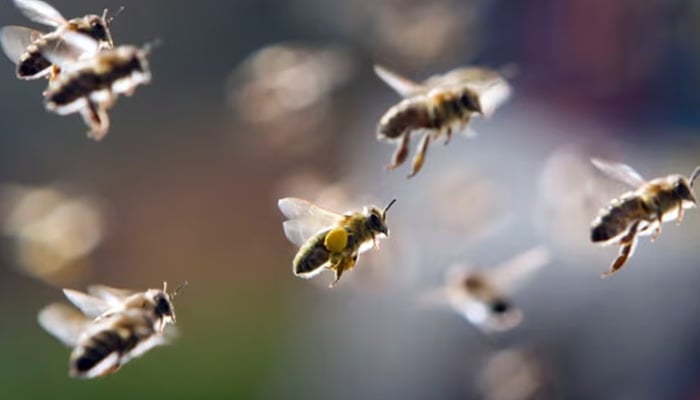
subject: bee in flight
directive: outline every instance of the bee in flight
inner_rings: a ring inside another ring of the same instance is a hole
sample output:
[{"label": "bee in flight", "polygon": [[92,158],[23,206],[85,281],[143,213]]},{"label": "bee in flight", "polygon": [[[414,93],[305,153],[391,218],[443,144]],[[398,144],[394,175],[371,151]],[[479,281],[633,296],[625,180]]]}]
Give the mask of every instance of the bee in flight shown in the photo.
[{"label": "bee in flight", "polygon": [[402,101],[392,107],[381,117],[377,130],[378,139],[397,143],[397,148],[387,169],[394,169],[405,162],[408,155],[411,136],[415,133],[423,134],[413,159],[410,177],[418,173],[423,164],[430,142],[444,136],[445,144],[449,143],[453,131],[468,133],[467,126],[473,115],[489,116],[509,97],[511,90],[503,76],[497,71],[485,68],[471,67],[456,69],[445,74],[432,77],[422,83],[417,83],[379,66],[375,66],[376,74],[403,97]]},{"label": "bee in flight", "polygon": [[100,51],[93,57],[85,59],[76,59],[74,54],[80,54],[82,48],[86,51],[97,46],[97,42],[85,35],[69,32],[63,35],[65,45],[43,49],[42,54],[54,63],[60,66],[62,72],[56,79],[51,81],[44,95],[46,109],[60,115],[66,115],[79,112],[90,129],[88,137],[100,141],[107,133],[110,125],[107,110],[113,106],[119,94],[132,95],[137,86],[151,82],[151,74],[147,57],[150,52],[150,45],[140,48],[126,44],[109,50]]},{"label": "bee in flight", "polygon": [[[45,76],[55,77],[59,71],[58,67],[49,60],[42,54],[42,50],[48,47],[55,47],[59,45],[64,33],[69,32],[76,32],[87,36],[97,41],[100,46],[94,50],[111,49],[113,45],[109,25],[123,8],[109,18],[106,8],[101,16],[92,14],[67,20],[52,6],[42,1],[36,0],[14,0],[15,4],[23,14],[33,21],[54,28],[54,31],[47,33],[19,26],[5,26],[0,31],[0,42],[4,52],[10,60],[17,64],[16,74],[18,78],[27,80],[39,78]],[[86,53],[77,56],[90,56],[94,53]]]},{"label": "bee in flight", "polygon": [[167,293],[167,284],[164,283],[163,289],[150,289],[143,292],[135,292],[98,285],[88,287],[88,294],[64,288],[64,294],[80,311],[61,303],[54,303],[47,306],[38,313],[39,324],[52,335],[73,349],[70,358],[69,373],[71,377],[82,378],[91,378],[108,375],[115,372],[131,359],[138,357],[153,348],[168,343],[168,336],[164,334],[165,324],[174,324],[176,320],[172,299],[186,285],[186,281],[171,293]]},{"label": "bee in flight", "polygon": [[531,275],[549,262],[550,258],[549,251],[542,247],[536,247],[514,257],[502,264],[493,268],[475,270],[460,264],[451,267],[446,274],[444,287],[435,291],[429,292],[420,300],[425,304],[447,304],[474,326],[487,333],[506,331],[518,325],[522,319],[522,313],[515,305],[510,297],[524,282]]},{"label": "bee in flight", "polygon": [[354,211],[341,215],[321,208],[305,200],[294,198],[283,198],[278,201],[278,206],[287,219],[283,224],[285,235],[291,242],[300,247],[293,261],[293,271],[295,275],[307,279],[315,276],[327,268],[335,272],[335,278],[330,287],[334,286],[344,272],[353,268],[357,262],[360,254],[372,248],[378,247],[379,238],[388,236],[389,231],[386,221],[386,213],[396,200],[392,200],[383,210],[373,207],[365,207],[360,211]]},{"label": "bee in flight", "polygon": [[652,242],[657,239],[661,231],[661,225],[665,222],[675,220],[677,224],[681,224],[685,209],[696,207],[697,202],[692,192],[693,183],[700,173],[700,167],[696,167],[689,178],[679,175],[671,175],[646,181],[630,166],[592,158],[591,162],[604,173],[616,180],[626,184],[635,189],[611,201],[607,207],[601,210],[597,218],[593,221],[591,229],[591,242],[606,245],[615,244],[620,246],[619,254],[612,264],[609,271],[603,274],[603,278],[610,276],[622,267],[633,253],[637,242],[637,237],[643,235],[651,235]]}]

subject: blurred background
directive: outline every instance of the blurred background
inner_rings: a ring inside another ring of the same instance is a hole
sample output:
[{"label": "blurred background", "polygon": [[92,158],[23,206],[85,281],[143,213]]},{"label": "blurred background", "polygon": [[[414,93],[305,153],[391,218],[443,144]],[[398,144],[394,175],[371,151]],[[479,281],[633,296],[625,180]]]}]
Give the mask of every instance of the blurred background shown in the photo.
[{"label": "blurred background", "polygon": [[[700,217],[691,209],[680,228],[667,223],[657,243],[643,239],[629,264],[611,279],[600,280],[618,250],[593,246],[588,240],[590,222],[605,203],[626,189],[595,172],[587,161],[592,155],[628,163],[648,178],[674,173],[688,174],[700,161],[700,65],[700,2],[689,0],[530,0],[381,0],[255,0],[182,2],[119,0],[50,2],[68,18],[126,6],[111,28],[118,44],[163,41],[150,55],[154,80],[111,109],[112,130],[101,143],[90,141],[78,115],[62,117],[44,112],[41,95],[45,83],[18,81],[10,60],[0,62],[1,117],[0,122],[0,316],[0,392],[4,399],[66,398],[271,399],[439,398],[444,399],[700,399],[700,318],[698,248]],[[176,300],[180,336],[173,345],[155,349],[108,378],[80,382],[66,377],[69,351],[36,324],[36,312],[49,302],[64,301],[60,287],[83,289],[92,282],[139,290],[161,286],[166,279],[172,286],[188,279],[189,285]],[[463,65],[518,66],[512,97],[491,119],[474,121],[475,138],[455,137],[449,146],[433,145],[421,174],[407,181],[407,167],[385,172],[394,146],[375,141],[376,121],[400,98],[371,72],[375,62],[419,80]],[[276,200],[285,196],[301,196],[338,212],[372,203],[383,207],[392,197],[399,199],[387,217],[392,235],[329,291],[327,274],[309,282],[293,277],[290,264],[296,249],[284,236]],[[511,295],[524,314],[521,326],[487,338],[450,309],[425,309],[416,299],[443,284],[445,269],[456,262],[489,269],[540,243],[549,247],[553,259]],[[4,0],[0,23],[36,27]]]}]

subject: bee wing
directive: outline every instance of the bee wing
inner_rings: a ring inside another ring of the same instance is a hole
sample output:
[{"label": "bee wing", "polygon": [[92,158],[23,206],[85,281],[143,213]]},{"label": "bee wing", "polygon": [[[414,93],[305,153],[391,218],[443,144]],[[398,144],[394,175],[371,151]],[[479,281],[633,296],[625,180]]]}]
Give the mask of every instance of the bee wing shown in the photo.
[{"label": "bee wing", "polygon": [[479,100],[484,116],[487,117],[491,116],[495,111],[498,108],[511,96],[512,91],[510,86],[504,79],[501,79],[489,82],[475,83],[470,84],[479,94]]},{"label": "bee wing", "polygon": [[63,289],[64,294],[68,299],[73,304],[88,317],[93,319],[98,317],[108,311],[114,308],[112,305],[102,299],[77,291],[69,289]]},{"label": "bee wing", "polygon": [[538,246],[520,254],[514,257],[502,264],[488,271],[489,276],[499,290],[505,293],[511,293],[524,283],[527,278],[549,262],[551,257],[548,249],[543,246]]},{"label": "bee wing", "polygon": [[610,177],[620,182],[628,185],[632,187],[637,188],[645,183],[645,181],[643,177],[631,167],[622,163],[617,163],[595,158],[591,158],[591,163],[601,171]]},{"label": "bee wing", "polygon": [[137,292],[124,289],[120,289],[107,286],[103,285],[92,285],[87,288],[89,294],[104,301],[106,303],[112,307],[118,307],[123,303],[125,299],[131,296]]},{"label": "bee wing", "polygon": [[46,45],[41,48],[41,54],[54,64],[58,65],[64,71],[78,68],[80,66],[75,62],[97,54],[99,49],[99,43],[87,35],[76,32],[66,32],[61,35],[53,35],[47,39]]},{"label": "bee wing", "polygon": [[76,345],[81,335],[87,328],[92,321],[77,310],[64,304],[54,303],[43,308],[38,315],[38,322],[45,330],[68,346],[72,347]]},{"label": "bee wing", "polygon": [[44,34],[43,32],[20,26],[7,26],[0,29],[0,44],[5,54],[10,60],[16,64],[18,63],[23,53],[26,52],[27,48]]},{"label": "bee wing", "polygon": [[424,85],[420,84],[387,69],[379,65],[375,65],[374,70],[378,77],[384,81],[388,85],[402,96],[402,97],[407,98],[426,91],[427,89]]},{"label": "bee wing", "polygon": [[278,201],[278,206],[288,220],[283,223],[283,226],[286,237],[293,243],[298,246],[302,246],[311,236],[338,223],[343,217],[342,215],[326,210],[311,203],[305,200],[296,198],[283,198]]},{"label": "bee wing", "polygon": [[52,6],[42,1],[36,0],[13,0],[16,6],[26,17],[35,22],[54,27],[59,27],[67,22],[65,18]]}]

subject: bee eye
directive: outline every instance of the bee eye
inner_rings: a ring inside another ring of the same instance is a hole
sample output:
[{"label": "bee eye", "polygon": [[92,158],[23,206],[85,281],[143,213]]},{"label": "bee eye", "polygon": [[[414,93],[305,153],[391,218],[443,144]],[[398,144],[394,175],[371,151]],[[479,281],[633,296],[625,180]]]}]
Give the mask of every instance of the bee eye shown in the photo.
[{"label": "bee eye", "polygon": [[380,230],[382,224],[380,219],[376,214],[372,214],[369,218],[369,227],[374,230]]},{"label": "bee eye", "polygon": [[156,310],[155,310],[157,315],[168,315],[172,313],[169,302],[166,300],[164,296],[159,296],[156,300]]},{"label": "bee eye", "polygon": [[691,198],[691,194],[688,187],[682,182],[678,182],[675,188],[675,192],[677,196],[683,199],[689,199]]},{"label": "bee eye", "polygon": [[497,313],[495,314],[500,314],[504,313],[510,309],[510,305],[507,301],[503,300],[496,300],[491,306],[492,312]]},{"label": "bee eye", "polygon": [[467,93],[464,93],[460,98],[460,102],[461,102],[463,106],[470,110],[475,110],[475,111],[479,109],[478,105],[475,102],[474,98]]}]

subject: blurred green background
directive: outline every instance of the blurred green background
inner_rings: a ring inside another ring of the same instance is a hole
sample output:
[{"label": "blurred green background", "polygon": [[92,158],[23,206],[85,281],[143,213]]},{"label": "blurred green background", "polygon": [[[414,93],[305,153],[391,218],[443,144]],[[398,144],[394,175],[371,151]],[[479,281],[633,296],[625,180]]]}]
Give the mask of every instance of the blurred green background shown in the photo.
[{"label": "blurred green background", "polygon": [[[6,224],[19,202],[15,196],[0,196],[5,235],[0,243],[0,390],[2,399],[161,399],[425,398],[460,399],[700,399],[700,316],[698,254],[700,219],[691,209],[680,228],[668,223],[656,244],[644,239],[628,265],[612,279],[599,280],[617,251],[588,244],[588,226],[600,207],[624,188],[601,183],[586,161],[592,155],[630,163],[646,177],[688,172],[700,162],[700,67],[700,4],[694,1],[506,0],[360,0],[112,1],[54,1],[50,2],[68,18],[126,6],[111,28],[116,43],[139,45],[159,38],[163,43],[150,54],[153,82],[111,109],[112,130],[101,143],[88,140],[79,116],[61,117],[44,112],[41,98],[44,82],[19,82],[8,59],[0,63],[0,184],[54,190],[67,198],[86,197],[98,218],[99,243],[67,261],[31,246]],[[172,345],[156,349],[105,379],[78,381],[67,378],[68,350],[38,327],[35,313],[49,302],[64,301],[60,287],[83,289],[92,282],[139,290],[160,286],[165,279],[173,286],[187,279],[190,285],[175,299],[180,337]],[[406,181],[407,170],[384,171],[394,147],[375,141],[376,122],[399,98],[371,72],[375,62],[419,79],[463,65],[518,66],[513,98],[488,121],[475,121],[476,138],[456,137],[449,146],[433,145],[422,173]],[[291,275],[291,262],[296,249],[284,238],[276,199],[291,195],[305,197],[329,208],[339,204],[355,207],[399,199],[389,215],[391,234],[332,290],[325,289],[329,276],[306,282]],[[550,246],[555,258],[514,296],[526,316],[522,327],[486,340],[457,315],[420,308],[416,298],[441,284],[444,270],[455,261],[487,268],[540,243]],[[525,355],[523,365],[496,371],[495,384],[486,377],[491,357],[507,350]],[[6,0],[0,13],[0,25],[33,25]],[[31,262],[61,267],[47,277]]]}]

